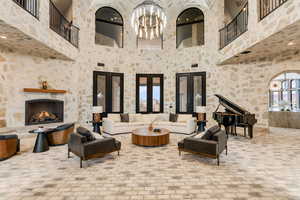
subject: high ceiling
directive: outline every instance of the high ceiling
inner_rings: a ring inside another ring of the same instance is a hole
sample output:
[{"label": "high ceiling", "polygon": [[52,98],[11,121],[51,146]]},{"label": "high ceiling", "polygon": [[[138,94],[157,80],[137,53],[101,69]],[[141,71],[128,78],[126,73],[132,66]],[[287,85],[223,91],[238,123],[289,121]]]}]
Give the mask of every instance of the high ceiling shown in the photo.
[{"label": "high ceiling", "polygon": [[[216,0],[154,0],[154,1],[164,8],[169,8],[175,5],[176,7],[181,8],[186,8],[190,6],[195,6],[199,7],[203,9],[207,9],[211,7]],[[91,6],[93,8],[100,8],[100,7],[105,5],[109,5],[117,9],[121,12],[125,12],[129,10],[131,10],[139,4],[143,2],[145,0],[125,0],[127,1],[121,0],[90,0],[92,1]]]}]

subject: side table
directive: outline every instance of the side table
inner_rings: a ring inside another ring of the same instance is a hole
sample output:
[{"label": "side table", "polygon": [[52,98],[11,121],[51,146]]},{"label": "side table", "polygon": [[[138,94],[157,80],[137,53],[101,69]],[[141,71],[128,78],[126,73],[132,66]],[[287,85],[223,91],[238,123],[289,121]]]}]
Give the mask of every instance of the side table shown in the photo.
[{"label": "side table", "polygon": [[92,121],[93,127],[93,131],[99,133],[101,136],[101,128],[100,128],[102,125],[102,121],[98,122]]},{"label": "side table", "polygon": [[208,121],[204,120],[202,121],[197,121],[197,127],[198,127],[197,131],[200,132],[204,132],[205,130],[206,122]]},{"label": "side table", "polygon": [[34,148],[33,151],[33,153],[39,153],[44,152],[49,150],[49,145],[47,137],[47,133],[51,132],[54,129],[36,129],[28,132],[32,133],[37,134],[37,135]]}]

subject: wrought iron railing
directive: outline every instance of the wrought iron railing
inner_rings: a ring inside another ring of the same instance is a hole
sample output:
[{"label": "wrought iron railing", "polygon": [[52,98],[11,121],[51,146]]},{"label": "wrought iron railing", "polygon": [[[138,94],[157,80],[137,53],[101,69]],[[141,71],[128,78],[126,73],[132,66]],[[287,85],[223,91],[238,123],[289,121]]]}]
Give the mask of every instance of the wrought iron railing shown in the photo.
[{"label": "wrought iron railing", "polygon": [[77,26],[72,25],[72,22],[68,21],[55,6],[51,0],[50,1],[50,28],[58,34],[64,38],[76,47],[78,48],[79,38],[79,28],[75,27]]},{"label": "wrought iron railing", "polygon": [[289,0],[260,0],[260,20],[262,20],[263,19],[274,11],[286,2]]},{"label": "wrought iron railing", "polygon": [[248,1],[243,7],[241,11],[238,14],[232,21],[219,31],[220,33],[220,50],[229,44],[241,35],[248,30],[248,15],[249,11],[248,6]]},{"label": "wrought iron railing", "polygon": [[39,4],[38,0],[12,0],[21,7],[32,15],[36,18],[38,19],[39,15]]}]

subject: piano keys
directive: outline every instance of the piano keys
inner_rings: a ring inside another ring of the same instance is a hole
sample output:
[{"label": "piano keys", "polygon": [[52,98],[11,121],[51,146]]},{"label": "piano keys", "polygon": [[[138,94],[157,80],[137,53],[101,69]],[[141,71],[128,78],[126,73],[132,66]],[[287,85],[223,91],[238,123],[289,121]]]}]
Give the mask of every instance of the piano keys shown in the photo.
[{"label": "piano keys", "polygon": [[[253,127],[256,122],[257,124],[257,119],[255,118],[255,114],[252,114],[246,110],[224,97],[220,95],[216,94],[215,96],[218,97],[219,101],[219,105],[216,110],[213,114],[213,118],[217,121],[220,126],[223,125],[225,128],[227,135],[232,132],[230,131],[230,127],[235,129],[235,127],[243,127],[245,130],[248,129],[248,136],[253,139]],[[218,112],[220,105],[224,106],[225,108],[225,112]]]}]

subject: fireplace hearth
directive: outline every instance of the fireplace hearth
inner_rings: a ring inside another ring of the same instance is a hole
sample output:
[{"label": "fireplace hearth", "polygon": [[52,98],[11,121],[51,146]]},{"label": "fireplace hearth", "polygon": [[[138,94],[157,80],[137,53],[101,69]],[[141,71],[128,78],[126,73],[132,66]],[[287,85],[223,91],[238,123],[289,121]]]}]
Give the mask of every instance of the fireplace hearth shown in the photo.
[{"label": "fireplace hearth", "polygon": [[63,101],[47,99],[38,99],[34,100],[30,100],[25,102],[25,125],[30,125],[45,124],[52,123],[63,122],[64,118],[64,103]]}]

